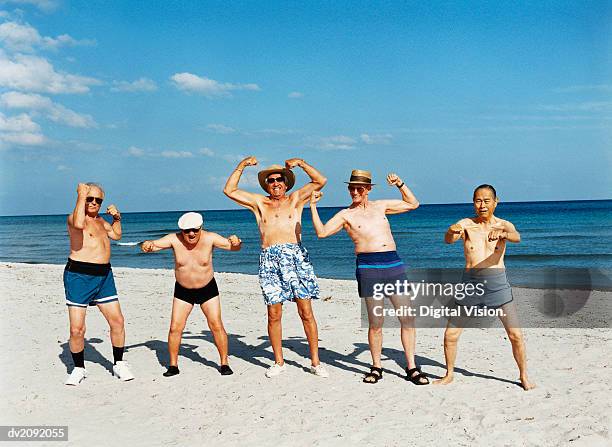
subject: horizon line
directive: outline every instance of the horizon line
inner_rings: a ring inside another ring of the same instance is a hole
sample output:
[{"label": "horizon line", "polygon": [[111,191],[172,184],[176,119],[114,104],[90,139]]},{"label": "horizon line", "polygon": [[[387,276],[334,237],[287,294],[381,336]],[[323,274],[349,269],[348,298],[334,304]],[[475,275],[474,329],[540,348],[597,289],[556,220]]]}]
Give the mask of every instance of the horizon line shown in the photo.
[{"label": "horizon line", "polygon": [[[582,199],[560,200],[548,200],[526,201],[506,201],[500,202],[501,204],[542,203],[557,203],[580,202],[593,202],[612,201],[612,197],[607,199]],[[55,216],[69,215],[71,213],[55,213],[53,214],[26,214],[0,215],[0,218],[17,217],[41,217],[46,216],[50,217]],[[142,214],[165,213],[170,213],[187,212],[184,210],[168,210],[164,211],[159,210],[155,211],[124,211],[123,214]],[[451,203],[421,203],[420,206],[440,206],[463,205],[472,205],[472,202],[453,202]],[[206,209],[198,210],[196,211],[209,212],[222,212],[229,211],[246,210],[246,208],[241,207],[239,208],[217,209]],[[346,206],[318,206],[317,209],[338,208],[343,208]],[[99,213],[102,215],[107,213]]]}]

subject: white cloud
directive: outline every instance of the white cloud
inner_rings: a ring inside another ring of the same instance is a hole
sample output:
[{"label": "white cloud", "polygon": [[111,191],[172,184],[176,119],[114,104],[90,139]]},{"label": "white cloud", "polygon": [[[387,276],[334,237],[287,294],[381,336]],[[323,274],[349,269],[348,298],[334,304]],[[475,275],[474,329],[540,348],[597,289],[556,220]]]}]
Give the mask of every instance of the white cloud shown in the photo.
[{"label": "white cloud", "polygon": [[243,90],[258,91],[262,89],[255,83],[242,84],[222,83],[212,79],[185,72],[181,73],[176,73],[170,77],[176,88],[183,91],[199,93],[209,97],[218,96],[229,96],[231,91]]},{"label": "white cloud", "polygon": [[208,124],[206,128],[216,133],[223,134],[228,134],[235,133],[236,129],[233,128],[222,124]]},{"label": "white cloud", "polygon": [[60,104],[54,103],[50,98],[36,94],[27,94],[13,91],[0,95],[0,104],[11,109],[23,109],[34,110],[44,112],[47,117],[53,121],[73,127],[86,128],[97,127],[97,124],[90,115],[80,114],[69,109]]},{"label": "white cloud", "polygon": [[[242,175],[239,182],[239,186],[242,188],[255,188],[259,189],[260,187],[258,179],[256,172],[252,171],[245,171]],[[222,190],[225,185],[227,181],[227,177],[219,176],[211,176],[206,179],[206,183],[210,185],[217,190]]]},{"label": "white cloud", "polygon": [[8,3],[24,5],[25,4],[32,5],[36,7],[40,10],[44,12],[49,13],[53,11],[57,8],[58,4],[58,0],[3,0],[4,3]]},{"label": "white cloud", "polygon": [[70,171],[71,169],[71,168],[65,165],[58,165],[57,168],[58,171]]},{"label": "white cloud", "polygon": [[188,151],[174,151],[169,150],[165,151],[162,151],[160,154],[161,157],[168,158],[189,158],[193,157],[193,153]]},{"label": "white cloud", "polygon": [[351,150],[355,148],[356,141],[352,138],[347,136],[341,135],[337,135],[339,136],[334,136],[321,138],[317,145],[320,149],[331,150]]},{"label": "white cloud", "polygon": [[42,92],[55,94],[66,93],[85,93],[90,91],[90,86],[96,85],[100,85],[102,82],[94,78],[81,76],[57,71],[54,68],[46,59],[32,55],[16,54],[13,59],[9,57],[0,49],[0,86],[23,91],[36,92]]},{"label": "white cloud", "polygon": [[130,156],[137,157],[141,157],[145,156],[146,152],[145,150],[134,146],[132,146],[127,149],[126,154]]},{"label": "white cloud", "polygon": [[366,144],[371,145],[382,145],[389,144],[393,138],[391,134],[387,133],[388,134],[380,134],[372,135],[363,133],[360,136],[361,141]]},{"label": "white cloud", "polygon": [[215,155],[214,150],[213,152],[210,148],[204,147],[200,149],[199,148],[198,153],[209,157],[214,157]]},{"label": "white cloud", "polygon": [[46,138],[41,132],[40,126],[31,119],[29,115],[24,113],[19,115],[6,117],[3,113],[0,112],[0,147],[11,147],[12,145],[27,146],[37,146],[42,145],[48,142]]},{"label": "white cloud", "polygon": [[563,112],[572,112],[576,111],[583,112],[603,112],[612,111],[612,101],[592,101],[590,102],[574,103],[555,105],[543,105],[538,108],[541,110]]},{"label": "white cloud", "polygon": [[161,187],[159,188],[159,192],[163,194],[182,194],[187,193],[191,191],[191,187],[187,185],[179,184],[175,185]]},{"label": "white cloud", "polygon": [[246,156],[242,154],[224,154],[220,157],[229,163],[235,164],[246,158]]},{"label": "white cloud", "polygon": [[57,49],[63,46],[76,46],[95,45],[96,41],[88,39],[78,40],[66,34],[61,35],[54,38],[41,36],[37,29],[26,23],[20,23],[13,21],[10,21],[0,24],[0,41],[4,44],[6,49],[13,51],[28,52],[33,52],[35,47],[46,49]]},{"label": "white cloud", "polygon": [[295,99],[299,99],[304,97],[304,94],[301,92],[295,91],[288,93],[288,98]]},{"label": "white cloud", "polygon": [[158,89],[157,85],[153,80],[143,77],[131,82],[125,81],[113,81],[113,86],[110,91],[125,92],[136,92],[155,91]]},{"label": "white cloud", "polygon": [[572,93],[593,91],[597,92],[612,93],[612,84],[596,84],[594,85],[577,85],[558,88],[553,90],[554,92],[559,93]]}]

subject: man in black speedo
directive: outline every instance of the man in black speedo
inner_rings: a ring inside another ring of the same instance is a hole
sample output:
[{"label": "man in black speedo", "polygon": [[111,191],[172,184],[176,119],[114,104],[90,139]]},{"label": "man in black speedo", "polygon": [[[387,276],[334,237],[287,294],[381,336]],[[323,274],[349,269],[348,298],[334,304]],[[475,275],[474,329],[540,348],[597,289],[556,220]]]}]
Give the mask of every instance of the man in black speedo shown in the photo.
[{"label": "man in black speedo", "polygon": [[148,253],[172,248],[175,256],[175,275],[176,279],[170,329],[168,336],[168,346],[170,361],[168,369],[163,375],[167,377],[179,374],[178,363],[178,354],[183,331],[188,317],[196,303],[200,306],[207,320],[220,356],[220,366],[219,370],[222,375],[229,375],[233,373],[228,364],[228,341],[221,317],[221,309],[218,290],[214,275],[212,260],[213,249],[218,248],[234,251],[241,250],[241,241],[235,234],[227,238],[202,229],[203,219],[199,213],[189,212],[182,216],[177,223],[182,232],[169,234],[157,240],[143,242],[141,248],[143,252]]}]

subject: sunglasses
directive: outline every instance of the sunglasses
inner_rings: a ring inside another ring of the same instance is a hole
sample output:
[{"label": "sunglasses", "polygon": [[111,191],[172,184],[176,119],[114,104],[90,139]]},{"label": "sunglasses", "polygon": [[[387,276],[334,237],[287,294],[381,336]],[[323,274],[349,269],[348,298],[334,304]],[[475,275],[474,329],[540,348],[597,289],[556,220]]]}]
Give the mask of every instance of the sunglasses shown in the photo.
[{"label": "sunglasses", "polygon": [[348,188],[349,191],[353,191],[353,190],[358,192],[361,193],[366,189],[364,186],[353,186],[349,185]]},{"label": "sunglasses", "polygon": [[192,232],[195,234],[197,234],[200,230],[200,228],[191,228],[187,229],[183,229],[181,230],[184,234],[188,234]]},{"label": "sunglasses", "polygon": [[94,202],[94,200],[96,204],[100,205],[103,203],[103,199],[102,198],[94,197],[88,196],[90,197],[86,197],[86,202],[89,203]]},{"label": "sunglasses", "polygon": [[268,184],[273,184],[276,182],[281,183],[285,183],[285,178],[282,176],[278,177],[273,177],[275,178],[269,177],[266,180],[267,185]]}]

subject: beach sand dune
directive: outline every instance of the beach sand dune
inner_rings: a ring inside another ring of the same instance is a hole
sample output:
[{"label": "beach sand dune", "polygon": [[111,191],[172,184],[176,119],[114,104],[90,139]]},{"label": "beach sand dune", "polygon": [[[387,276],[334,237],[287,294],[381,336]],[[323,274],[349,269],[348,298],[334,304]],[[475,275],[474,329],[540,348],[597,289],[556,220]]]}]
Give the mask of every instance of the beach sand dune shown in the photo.
[{"label": "beach sand dune", "polygon": [[[1,425],[69,425],[69,445],[108,445],[120,442],[126,445],[332,445],[367,444],[396,446],[427,445],[610,445],[611,398],[610,363],[612,329],[525,329],[531,378],[537,383],[537,389],[525,393],[517,384],[518,373],[503,329],[466,329],[460,342],[455,383],[446,387],[414,386],[403,379],[403,355],[397,329],[385,329],[384,380],[373,386],[360,382],[370,363],[366,330],[360,326],[360,302],[353,281],[321,280],[322,297],[332,297],[314,304],[320,332],[322,361],[329,366],[330,379],[321,379],[306,373],[308,348],[294,304],[286,305],[282,328],[288,372],[272,380],[263,375],[273,358],[266,332],[266,311],[255,276],[217,273],[226,328],[230,338],[230,363],[236,374],[223,378],[217,371],[218,355],[200,309],[195,308],[185,330],[179,363],[181,375],[171,378],[161,377],[167,361],[166,341],[174,280],[173,271],[115,268],[116,282],[126,320],[127,348],[126,358],[137,380],[123,383],[111,376],[112,354],[106,322],[95,308],[88,311],[85,357],[89,377],[76,388],[63,385],[71,363],[68,345],[68,322],[62,283],[62,265],[0,264],[0,289],[3,312],[1,327]],[[417,345],[418,361],[432,377],[444,375],[443,329],[419,329]],[[514,289],[518,301],[546,291]],[[612,292],[594,292],[594,299],[611,302]]]}]

